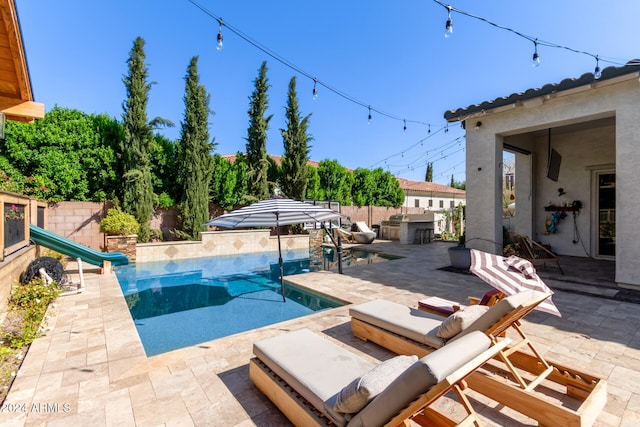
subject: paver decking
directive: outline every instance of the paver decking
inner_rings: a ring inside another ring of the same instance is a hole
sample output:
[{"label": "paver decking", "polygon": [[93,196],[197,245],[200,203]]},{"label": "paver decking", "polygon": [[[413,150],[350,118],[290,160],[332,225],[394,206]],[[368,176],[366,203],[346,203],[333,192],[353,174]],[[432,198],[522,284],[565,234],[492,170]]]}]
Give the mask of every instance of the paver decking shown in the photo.
[{"label": "paver decking", "polygon": [[[144,352],[115,276],[85,273],[86,290],[79,294],[62,297],[51,307],[47,333],[32,344],[0,413],[1,425],[14,426],[255,426],[288,425],[287,419],[249,382],[248,361],[252,354],[252,342],[299,328],[308,328],[374,361],[387,359],[391,354],[378,346],[360,341],[351,334],[347,306],[335,309],[148,358]],[[524,328],[540,350],[550,359],[603,376],[608,380],[608,403],[597,421],[598,426],[640,426],[640,305],[557,290],[554,301],[564,316],[560,318],[535,311],[524,320]],[[324,272],[287,277],[291,281],[357,304],[373,298],[384,298],[416,307],[419,299],[430,294],[463,301],[469,295],[480,295],[491,288],[478,278],[439,270],[448,264],[446,244],[439,242],[427,245],[376,244],[372,248],[407,257],[396,261],[344,269],[345,275]],[[488,425],[537,425],[533,421],[472,393],[472,402]],[[553,289],[555,280],[546,280]]]}]

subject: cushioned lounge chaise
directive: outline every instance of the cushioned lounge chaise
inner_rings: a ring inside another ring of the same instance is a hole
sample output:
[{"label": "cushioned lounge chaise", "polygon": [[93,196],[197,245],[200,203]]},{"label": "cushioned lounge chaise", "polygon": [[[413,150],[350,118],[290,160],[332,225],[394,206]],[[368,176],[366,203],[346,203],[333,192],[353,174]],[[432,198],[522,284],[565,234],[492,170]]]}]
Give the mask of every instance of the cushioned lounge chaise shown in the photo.
[{"label": "cushioned lounge chaise", "polygon": [[[477,417],[463,391],[463,380],[471,373],[489,360],[508,344],[508,339],[494,343],[483,333],[469,334],[455,343],[418,360],[417,356],[398,356],[378,364],[374,364],[354,353],[306,329],[302,329],[255,343],[254,348],[255,357],[250,360],[250,379],[295,425],[303,426],[322,425],[355,426],[401,425],[410,418],[424,425],[441,426],[459,423],[479,425]],[[462,420],[453,420],[429,407],[439,398],[453,389],[468,415]]]},{"label": "cushioned lounge chaise", "polygon": [[[372,341],[398,354],[422,356],[460,339],[473,331],[481,331],[495,341],[509,330],[516,331],[520,340],[498,354],[497,358],[502,364],[503,374],[510,376],[514,382],[504,382],[493,376],[475,374],[469,377],[468,382],[471,388],[546,425],[591,426],[606,403],[606,382],[601,378],[545,360],[520,327],[522,318],[552,294],[528,290],[505,298],[491,307],[471,306],[457,312],[446,318],[385,300],[373,300],[350,308],[352,332],[359,338]],[[562,385],[567,395],[582,403],[574,411],[562,404],[548,401],[535,393],[535,389],[546,380]],[[527,346],[528,352],[520,351]]]}]

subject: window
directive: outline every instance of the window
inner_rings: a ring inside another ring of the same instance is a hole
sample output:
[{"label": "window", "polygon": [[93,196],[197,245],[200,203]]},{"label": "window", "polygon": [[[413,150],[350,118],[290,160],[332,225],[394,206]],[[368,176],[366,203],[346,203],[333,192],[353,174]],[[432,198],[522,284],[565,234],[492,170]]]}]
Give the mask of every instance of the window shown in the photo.
[{"label": "window", "polygon": [[428,207],[433,207],[433,200],[431,199],[429,199],[428,203]]},{"label": "window", "polygon": [[455,203],[452,199],[452,201],[450,201],[450,208],[455,208]]},{"label": "window", "polygon": [[419,199],[415,199],[414,202],[414,206],[416,207],[420,207],[420,203]]},{"label": "window", "polygon": [[442,200],[439,201],[439,206],[440,208],[444,208],[444,201]]}]

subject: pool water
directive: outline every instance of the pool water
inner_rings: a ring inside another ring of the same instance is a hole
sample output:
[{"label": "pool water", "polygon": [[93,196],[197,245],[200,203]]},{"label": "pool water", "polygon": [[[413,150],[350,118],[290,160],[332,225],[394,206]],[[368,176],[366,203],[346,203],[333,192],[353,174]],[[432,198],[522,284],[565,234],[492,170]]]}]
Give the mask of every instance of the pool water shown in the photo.
[{"label": "pool water", "polygon": [[[163,262],[137,263],[114,268],[117,277],[147,356],[154,355],[302,316],[343,305],[340,301],[291,285],[285,284],[286,303],[282,300],[277,251],[257,254],[201,258]],[[285,276],[310,271],[309,250],[300,252],[290,251],[283,255]]]}]

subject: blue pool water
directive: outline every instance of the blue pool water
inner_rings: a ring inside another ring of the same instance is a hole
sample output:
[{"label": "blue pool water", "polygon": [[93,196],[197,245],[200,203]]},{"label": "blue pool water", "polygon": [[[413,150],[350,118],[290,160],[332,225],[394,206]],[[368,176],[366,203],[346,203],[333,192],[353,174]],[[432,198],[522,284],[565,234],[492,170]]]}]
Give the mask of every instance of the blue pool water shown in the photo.
[{"label": "blue pool water", "polygon": [[[150,356],[302,316],[318,311],[341,306],[341,302],[298,287],[285,285],[286,302],[282,302],[277,252],[193,259],[164,262],[137,263],[114,268],[146,353]],[[310,271],[311,263],[308,250],[301,252],[289,251],[283,256],[285,276]]]}]

